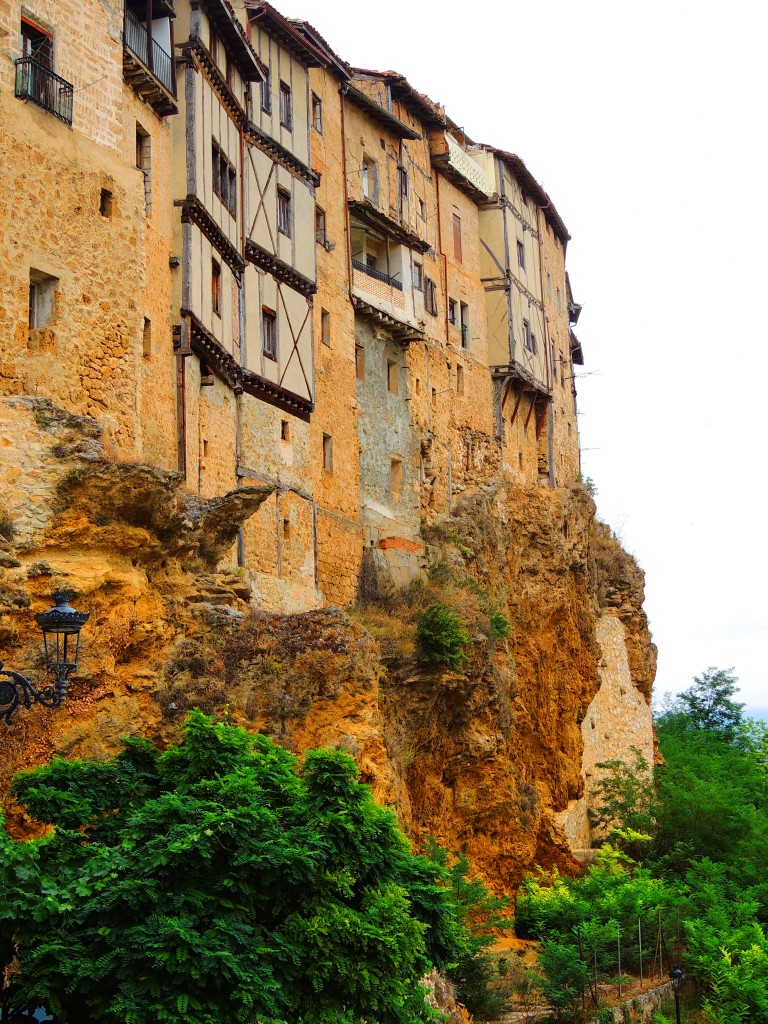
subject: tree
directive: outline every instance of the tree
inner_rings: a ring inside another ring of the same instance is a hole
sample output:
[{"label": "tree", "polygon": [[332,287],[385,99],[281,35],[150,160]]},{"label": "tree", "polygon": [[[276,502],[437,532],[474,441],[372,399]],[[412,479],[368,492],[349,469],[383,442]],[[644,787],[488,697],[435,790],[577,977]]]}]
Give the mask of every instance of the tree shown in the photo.
[{"label": "tree", "polygon": [[694,677],[694,684],[687,690],[679,694],[672,706],[672,714],[681,714],[689,728],[713,731],[732,738],[743,722],[743,714],[744,704],[733,701],[732,697],[738,692],[737,679],[733,674],[733,669],[720,669],[711,666],[700,676]]},{"label": "tree", "polygon": [[652,768],[642,751],[636,747],[631,747],[633,761],[629,763],[618,759],[605,762],[598,762],[596,766],[607,773],[597,782],[594,805],[588,812],[591,826],[599,832],[598,843],[606,841],[618,846],[635,859],[641,859],[655,829],[656,801]]},{"label": "tree", "polygon": [[418,980],[433,966],[445,969],[467,942],[441,867],[412,854],[390,811],[376,805],[348,755],[332,750],[308,752],[300,769],[296,758],[264,737],[210,720],[198,712],[187,721],[183,742],[160,753],[145,741],[131,740],[111,762],[68,762],[61,759],[16,778],[15,794],[35,818],[54,826],[44,839],[16,843],[0,829],[0,946],[10,980],[9,1001],[18,1006],[43,1006],[79,1024],[205,1024],[301,1021],[305,1024],[346,1024],[362,1019],[389,1024],[409,1024],[432,1017]]}]

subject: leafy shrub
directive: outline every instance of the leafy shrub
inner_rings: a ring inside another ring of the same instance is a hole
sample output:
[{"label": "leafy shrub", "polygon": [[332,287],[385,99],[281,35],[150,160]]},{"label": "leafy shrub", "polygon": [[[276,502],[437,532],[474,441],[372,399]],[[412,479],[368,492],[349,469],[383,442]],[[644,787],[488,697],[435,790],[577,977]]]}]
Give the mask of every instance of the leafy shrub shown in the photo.
[{"label": "leafy shrub", "polygon": [[471,642],[471,638],[458,615],[443,604],[438,603],[429,606],[418,615],[417,630],[418,658],[424,664],[442,665],[457,671],[461,669],[467,657],[466,648]]},{"label": "leafy shrub", "polygon": [[491,614],[489,622],[489,633],[492,640],[497,641],[509,637],[510,633],[510,625],[509,620],[501,613],[496,611]]}]

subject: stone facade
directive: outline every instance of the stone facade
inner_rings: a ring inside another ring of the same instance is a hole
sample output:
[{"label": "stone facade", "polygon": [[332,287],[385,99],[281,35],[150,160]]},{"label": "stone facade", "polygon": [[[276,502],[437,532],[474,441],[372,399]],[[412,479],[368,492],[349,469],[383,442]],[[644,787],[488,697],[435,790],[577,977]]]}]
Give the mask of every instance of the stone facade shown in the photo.
[{"label": "stone facade", "polygon": [[[459,495],[505,473],[521,485],[572,485],[579,475],[573,363],[581,358],[565,264],[568,234],[549,198],[515,155],[478,145],[400,74],[353,69],[305,22],[289,21],[267,3],[249,3],[236,11],[224,0],[158,0],[151,26],[144,23],[146,4],[37,0],[19,7],[0,3],[0,29],[10,56],[27,54],[29,39],[50,46],[55,73],[74,85],[71,125],[52,114],[49,93],[15,98],[12,62],[0,68],[0,162],[7,185],[0,213],[11,229],[0,237],[0,394],[45,398],[100,425],[109,456],[179,472],[188,491],[207,499],[246,485],[273,489],[224,559],[250,582],[256,605],[288,612],[356,600],[365,551],[401,585],[425,566],[421,523],[451,512]],[[526,348],[525,323],[536,340]]]}]

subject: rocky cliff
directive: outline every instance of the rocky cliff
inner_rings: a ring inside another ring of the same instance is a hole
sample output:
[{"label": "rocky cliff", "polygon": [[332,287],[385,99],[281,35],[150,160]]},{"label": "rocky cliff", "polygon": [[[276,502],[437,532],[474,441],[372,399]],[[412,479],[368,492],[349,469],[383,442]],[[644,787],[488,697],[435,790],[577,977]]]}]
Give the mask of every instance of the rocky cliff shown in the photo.
[{"label": "rocky cliff", "polygon": [[[12,773],[58,753],[68,757],[106,757],[118,749],[121,736],[139,731],[163,741],[177,734],[185,711],[193,705],[271,734],[295,751],[318,745],[342,745],[353,754],[378,798],[393,805],[417,845],[431,835],[453,850],[463,850],[498,891],[513,891],[523,872],[535,863],[569,865],[574,851],[590,844],[586,810],[600,760],[626,753],[631,744],[652,751],[649,699],[656,659],[642,608],[643,574],[606,529],[594,521],[595,505],[583,489],[521,488],[499,478],[464,496],[451,515],[422,527],[429,557],[424,577],[397,591],[368,566],[361,582],[362,604],[348,613],[332,607],[291,617],[258,610],[249,579],[229,565],[238,528],[271,492],[267,487],[244,488],[216,500],[201,501],[183,491],[176,476],[142,466],[117,464],[104,457],[96,421],[71,416],[42,399],[14,398],[0,402],[0,659],[33,677],[41,671],[33,613],[48,606],[50,592],[63,582],[77,592],[76,605],[92,614],[83,635],[82,667],[65,705],[57,711],[20,710],[3,734],[0,786],[5,793]],[[438,671],[418,663],[414,630],[419,611],[438,601],[456,609],[472,635],[468,659],[461,672]],[[24,835],[30,824],[11,807],[11,828]]]}]

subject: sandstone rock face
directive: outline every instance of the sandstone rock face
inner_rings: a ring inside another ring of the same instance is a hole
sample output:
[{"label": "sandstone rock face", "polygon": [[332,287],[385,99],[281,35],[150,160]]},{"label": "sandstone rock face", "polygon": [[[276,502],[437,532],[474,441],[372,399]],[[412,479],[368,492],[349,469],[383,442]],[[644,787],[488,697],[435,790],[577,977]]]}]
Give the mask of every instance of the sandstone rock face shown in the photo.
[{"label": "sandstone rock face", "polygon": [[[68,757],[109,757],[127,734],[141,732],[163,742],[178,735],[186,709],[195,706],[272,735],[295,752],[321,745],[347,748],[379,799],[393,807],[418,846],[432,836],[452,850],[462,850],[497,891],[513,892],[523,873],[535,864],[573,866],[572,850],[590,845],[585,813],[598,760],[653,748],[648,702],[656,657],[642,609],[642,573],[605,530],[594,524],[594,505],[583,489],[520,488],[501,478],[463,496],[451,515],[423,528],[431,568],[402,594],[382,586],[376,603],[350,614],[333,607],[286,617],[257,611],[258,595],[248,574],[226,566],[239,526],[269,495],[270,487],[247,487],[216,499],[192,499],[171,473],[107,461],[100,452],[98,427],[35,399],[10,398],[0,402],[0,526],[0,595],[0,656],[8,666],[39,677],[38,641],[32,615],[48,606],[50,592],[62,582],[76,591],[75,606],[92,614],[83,634],[82,667],[65,705],[57,711],[20,711],[4,734],[0,786],[5,793],[13,773],[59,754]],[[419,664],[414,640],[417,611],[436,599],[452,604],[467,624],[473,640],[462,672],[441,671]],[[6,801],[15,833],[27,835],[32,825]],[[35,457],[10,458],[12,449]]]}]

